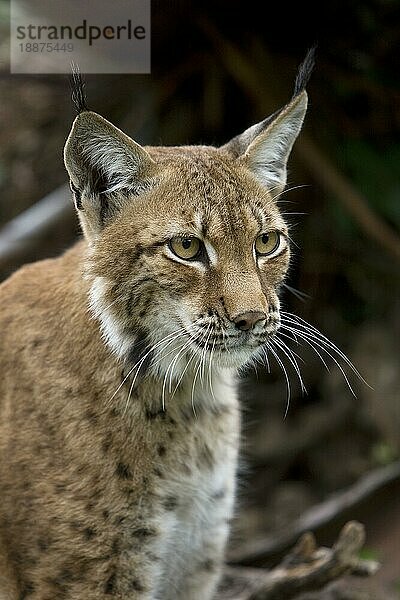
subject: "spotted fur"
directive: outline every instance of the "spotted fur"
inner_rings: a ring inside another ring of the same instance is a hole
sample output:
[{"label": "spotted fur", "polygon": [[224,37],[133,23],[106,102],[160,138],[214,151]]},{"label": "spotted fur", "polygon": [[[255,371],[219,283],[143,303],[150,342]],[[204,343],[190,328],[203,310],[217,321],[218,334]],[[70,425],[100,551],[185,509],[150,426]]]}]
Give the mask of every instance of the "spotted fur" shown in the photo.
[{"label": "spotted fur", "polygon": [[[220,148],[200,146],[143,148],[100,116],[86,110],[82,95],[76,95],[79,111],[65,149],[65,161],[85,238],[60,258],[25,266],[1,286],[0,401],[0,600],[107,600],[211,600],[218,584],[233,510],[240,424],[235,377],[236,370],[255,357],[280,326],[278,291],[288,268],[290,252],[286,227],[275,199],[286,183],[286,161],[304,118],[308,98],[301,84],[290,103],[272,118]],[[192,262],[178,257],[170,247],[175,236],[195,236],[203,242],[202,253]],[[264,231],[280,231],[280,244],[272,256],[257,256],[254,243]],[[256,314],[263,316],[246,329],[243,325]]]}]

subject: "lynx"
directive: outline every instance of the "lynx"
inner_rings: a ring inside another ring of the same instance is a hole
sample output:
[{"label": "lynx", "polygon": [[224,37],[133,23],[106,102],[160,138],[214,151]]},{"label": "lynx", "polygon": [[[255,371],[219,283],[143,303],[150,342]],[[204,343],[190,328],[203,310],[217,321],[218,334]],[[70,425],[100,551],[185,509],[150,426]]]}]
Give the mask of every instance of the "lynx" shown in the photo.
[{"label": "lynx", "polygon": [[293,97],[286,106],[222,146],[143,147],[86,106],[80,80],[74,92],[79,111],[65,146],[65,163],[84,238],[61,257],[23,267],[1,285],[0,472],[0,600],[105,600],[111,597],[126,600],[209,600],[214,597],[223,566],[225,546],[233,513],[240,431],[236,376],[238,369],[268,351],[277,356],[280,349],[294,362],[279,332],[296,332],[300,339],[312,331],[301,320],[280,311],[279,292],[289,265],[290,248],[288,229],[276,203],[286,184],[288,156],[301,129],[307,106],[306,86],[314,60],[311,51],[298,71]]}]

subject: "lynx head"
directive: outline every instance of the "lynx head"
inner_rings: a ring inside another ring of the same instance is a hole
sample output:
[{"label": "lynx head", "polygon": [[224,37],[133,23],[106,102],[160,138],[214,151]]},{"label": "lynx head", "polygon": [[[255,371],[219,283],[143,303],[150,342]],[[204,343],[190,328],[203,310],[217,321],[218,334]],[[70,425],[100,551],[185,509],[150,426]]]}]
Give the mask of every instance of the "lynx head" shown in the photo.
[{"label": "lynx head", "polygon": [[179,376],[191,361],[194,367],[202,357],[211,356],[217,367],[240,367],[251,359],[276,332],[280,323],[278,291],[288,268],[290,253],[287,228],[276,201],[285,186],[288,157],[301,128],[307,107],[306,85],[313,65],[313,56],[311,51],[300,68],[293,97],[286,106],[219,148],[204,146],[172,147],[142,147],[102,117],[83,106],[74,123],[65,147],[65,160],[78,213],[89,247],[88,276],[91,281],[91,309],[100,322],[107,343],[118,356],[131,364],[145,365],[156,374],[164,374],[173,365],[174,376]]}]

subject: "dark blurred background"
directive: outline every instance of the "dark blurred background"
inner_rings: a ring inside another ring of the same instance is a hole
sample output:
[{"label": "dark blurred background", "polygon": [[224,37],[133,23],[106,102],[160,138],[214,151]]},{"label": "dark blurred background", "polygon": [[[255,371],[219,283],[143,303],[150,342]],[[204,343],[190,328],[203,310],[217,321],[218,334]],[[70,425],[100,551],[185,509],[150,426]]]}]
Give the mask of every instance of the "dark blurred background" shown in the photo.
[{"label": "dark blurred background", "polygon": [[[231,553],[251,553],[258,539],[270,543],[259,562],[271,565],[301,527],[300,516],[317,514],[313,507],[333,494],[338,501],[329,517],[314,525],[320,540],[328,543],[346,518],[361,518],[367,526],[366,554],[384,561],[374,583],[365,584],[375,599],[400,596],[400,491],[398,462],[400,451],[399,299],[400,233],[400,83],[399,79],[400,7],[398,0],[338,1],[326,3],[277,3],[177,0],[152,1],[152,75],[92,75],[87,77],[88,105],[144,144],[222,143],[278,108],[290,98],[297,66],[310,46],[318,42],[316,67],[308,88],[310,104],[305,126],[291,158],[288,189],[280,204],[292,228],[294,259],[287,284],[301,293],[283,290],[283,306],[312,323],[344,350],[374,389],[367,387],[338,359],[356,393],[354,398],[334,362],[325,355],[329,371],[307,347],[291,347],[303,357],[301,368],[308,395],[302,395],[293,368],[285,360],[292,384],[290,408],[286,419],[286,382],[278,365],[271,361],[271,374],[262,367],[243,376],[244,436],[244,466],[239,494],[239,509]],[[1,34],[0,61],[0,225],[9,222],[54,189],[58,199],[65,197],[66,178],[61,151],[74,115],[67,76],[9,75],[7,28],[8,3],[0,0]],[[71,208],[66,208],[61,219],[41,231],[41,211],[38,231],[23,248],[9,248],[10,227],[0,230],[0,271],[4,277],[22,262],[59,253],[80,233]],[[343,504],[343,490],[350,492],[350,502]]]}]

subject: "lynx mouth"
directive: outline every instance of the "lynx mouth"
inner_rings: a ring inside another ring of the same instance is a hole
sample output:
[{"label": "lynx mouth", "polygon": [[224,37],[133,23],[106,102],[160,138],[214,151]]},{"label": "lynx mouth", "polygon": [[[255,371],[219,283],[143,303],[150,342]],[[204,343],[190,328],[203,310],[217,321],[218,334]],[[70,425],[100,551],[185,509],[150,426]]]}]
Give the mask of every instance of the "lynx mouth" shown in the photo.
[{"label": "lynx mouth", "polygon": [[218,361],[219,356],[225,363],[227,357],[231,356],[236,366],[239,358],[239,363],[245,362],[257,351],[273,339],[277,331],[276,326],[256,333],[250,331],[246,332],[230,333],[226,332],[213,336],[195,336],[187,331],[192,349],[201,356],[209,356],[213,357]]},{"label": "lynx mouth", "polygon": [[201,364],[213,366],[217,368],[240,369],[246,365],[271,340],[274,334],[265,332],[264,334],[256,337],[249,335],[234,335],[228,336],[224,339],[195,339],[191,334],[190,339],[190,343],[194,364]]},{"label": "lynx mouth", "polygon": [[213,339],[208,340],[196,339],[191,336],[190,335],[192,344],[203,351],[208,351],[231,352],[236,350],[255,349],[269,340],[274,333],[266,333],[262,336],[257,336],[257,338],[249,335],[243,336],[233,336],[235,335],[228,336],[224,339]]}]

